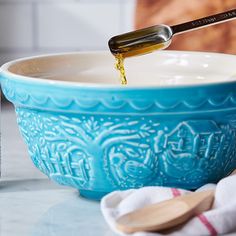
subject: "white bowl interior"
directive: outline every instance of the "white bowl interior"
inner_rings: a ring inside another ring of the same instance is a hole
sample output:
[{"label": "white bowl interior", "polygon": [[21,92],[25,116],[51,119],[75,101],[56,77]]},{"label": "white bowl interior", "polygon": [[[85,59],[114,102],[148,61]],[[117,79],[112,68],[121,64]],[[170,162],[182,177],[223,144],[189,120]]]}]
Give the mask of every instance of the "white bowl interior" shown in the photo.
[{"label": "white bowl interior", "polygon": [[[226,82],[236,80],[236,56],[232,55],[209,53],[188,52],[166,51],[161,51],[143,56],[128,58],[125,61],[125,66],[128,83],[128,86],[157,86],[190,85],[211,83]],[[62,54],[47,56],[37,57],[19,60],[8,64],[6,69],[10,72],[19,75],[29,77],[29,79],[37,78],[58,81],[74,82],[79,83],[109,85],[120,85],[119,74],[114,67],[115,63],[114,57],[108,52],[91,52],[89,53],[82,53]]]}]

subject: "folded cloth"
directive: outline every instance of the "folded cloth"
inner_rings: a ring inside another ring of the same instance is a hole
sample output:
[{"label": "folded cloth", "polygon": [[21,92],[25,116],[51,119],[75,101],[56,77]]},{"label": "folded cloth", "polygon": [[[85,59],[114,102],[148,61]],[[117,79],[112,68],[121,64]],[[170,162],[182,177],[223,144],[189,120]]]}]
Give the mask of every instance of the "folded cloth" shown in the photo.
[{"label": "folded cloth", "polygon": [[[236,235],[236,175],[223,178],[217,185],[213,184],[208,184],[195,191],[201,191],[209,189],[215,189],[215,198],[212,209],[194,217],[176,230],[168,234],[176,236],[181,235],[216,235],[234,233],[233,235]],[[154,186],[156,187],[145,187],[138,189],[132,189],[124,191],[115,191],[105,196],[101,201],[101,211],[106,221],[112,230],[118,234],[123,235],[127,235],[116,230],[115,223],[116,219],[122,215],[142,207],[176,197],[182,195],[190,193],[190,191],[179,189]],[[164,235],[160,233],[142,232],[138,232],[131,235],[134,236],[153,236]]]}]

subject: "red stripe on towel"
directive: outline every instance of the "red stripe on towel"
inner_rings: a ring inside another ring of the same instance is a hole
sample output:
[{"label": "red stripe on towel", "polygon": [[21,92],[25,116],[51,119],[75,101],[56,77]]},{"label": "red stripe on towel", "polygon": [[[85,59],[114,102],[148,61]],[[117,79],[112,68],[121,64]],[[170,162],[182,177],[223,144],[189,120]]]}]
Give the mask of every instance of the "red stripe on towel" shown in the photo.
[{"label": "red stripe on towel", "polygon": [[[215,236],[218,235],[217,230],[215,228],[208,220],[203,214],[201,214],[197,216],[202,223],[207,229],[209,232],[211,236]],[[174,197],[177,197],[181,195],[181,193],[178,189],[174,188],[171,188],[171,191]]]},{"label": "red stripe on towel", "polygon": [[174,188],[171,188],[172,193],[174,197],[177,197],[181,195],[181,193],[178,189]]},{"label": "red stripe on towel", "polygon": [[203,214],[199,214],[201,215],[198,215],[199,220],[202,222],[209,232],[211,236],[215,236],[218,235],[217,230],[215,228],[208,220]]}]

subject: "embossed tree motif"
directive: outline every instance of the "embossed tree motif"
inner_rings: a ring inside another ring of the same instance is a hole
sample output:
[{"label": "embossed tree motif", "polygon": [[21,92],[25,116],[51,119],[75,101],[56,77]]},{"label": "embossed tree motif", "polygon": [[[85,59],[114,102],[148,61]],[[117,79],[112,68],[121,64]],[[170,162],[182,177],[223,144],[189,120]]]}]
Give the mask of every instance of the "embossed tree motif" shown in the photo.
[{"label": "embossed tree motif", "polygon": [[[110,159],[109,158],[113,156],[106,151],[113,147],[119,145],[128,145],[129,147],[126,151],[126,159],[129,155],[133,156],[137,148],[141,149],[144,148],[146,149],[150,146],[144,143],[140,143],[140,139],[146,138],[153,134],[154,130],[149,126],[143,124],[142,123],[140,127],[139,121],[127,119],[123,120],[117,118],[114,120],[108,117],[107,119],[92,116],[92,117],[83,116],[81,120],[82,120],[80,127],[76,126],[73,127],[67,123],[63,123],[63,129],[59,131],[66,136],[71,135],[68,140],[73,140],[82,150],[86,150],[87,154],[91,156],[91,158],[87,158],[89,163],[90,168],[89,175],[91,179],[95,178],[98,174],[98,170],[101,169],[101,170],[105,168],[107,174],[103,178],[99,178],[102,182],[102,179],[109,177],[112,182],[116,183],[113,181],[114,177],[122,178],[118,182],[124,178],[124,175],[118,175],[113,172],[121,172],[122,170],[117,165],[115,169],[112,169],[108,163]],[[137,162],[129,162],[124,166],[130,170],[135,167],[135,163],[140,162],[138,166],[136,164],[136,168],[140,170],[136,172],[136,176],[141,174],[142,170],[142,159],[140,157],[143,157],[143,153],[139,151],[139,156],[140,160],[134,160]],[[119,148],[115,150],[119,153]],[[150,174],[153,172],[149,170]],[[104,173],[102,170],[101,172],[103,175]],[[151,164],[149,168],[152,168]],[[132,177],[135,179],[135,176]],[[143,168],[145,168],[144,164]],[[96,169],[96,173],[94,172]]]},{"label": "embossed tree motif", "polygon": [[[79,116],[67,116],[61,115],[58,117],[50,113],[46,115],[39,112],[26,111],[28,109],[17,109],[18,117],[18,122],[21,128],[22,135],[24,136],[29,148],[32,152],[31,155],[34,160],[38,160],[44,168],[45,172],[50,173],[51,177],[63,184],[60,176],[68,177],[67,184],[72,185],[79,185],[88,189],[98,184],[96,181],[101,181],[105,178],[109,178],[115,186],[123,184],[128,177],[134,186],[139,186],[152,179],[157,167],[157,161],[151,146],[152,137],[155,133],[155,127],[160,124],[153,124],[147,125],[142,119],[118,118],[81,115]],[[32,151],[35,149],[40,151],[37,153]],[[121,157],[118,164],[118,156]],[[113,161],[114,151],[116,154]],[[114,167],[109,167],[111,163]],[[100,178],[95,178],[100,174]]]},{"label": "embossed tree motif", "polygon": [[[229,172],[235,162],[236,151],[236,126],[235,117],[226,117],[224,123],[218,124],[212,120],[190,120],[177,123],[168,122],[163,125],[157,122],[155,118],[113,116],[85,115],[77,114],[55,115],[54,113],[29,110],[25,108],[17,108],[18,121],[21,132],[27,144],[31,158],[37,167],[53,179],[60,183],[85,189],[93,189],[104,184],[104,180],[113,190],[118,187],[122,189],[153,184],[179,184],[183,182],[192,186],[202,182],[206,178],[215,181],[215,172],[222,172],[222,176]],[[207,173],[210,167],[211,174]]]}]

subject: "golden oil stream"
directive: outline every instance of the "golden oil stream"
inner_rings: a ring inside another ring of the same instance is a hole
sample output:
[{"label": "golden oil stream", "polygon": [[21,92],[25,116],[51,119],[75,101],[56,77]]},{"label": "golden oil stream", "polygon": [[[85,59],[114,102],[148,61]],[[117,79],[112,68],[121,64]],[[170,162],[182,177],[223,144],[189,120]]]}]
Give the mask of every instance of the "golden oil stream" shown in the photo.
[{"label": "golden oil stream", "polygon": [[126,52],[121,54],[116,54],[114,55],[116,60],[115,68],[119,71],[121,84],[123,85],[127,85],[126,72],[125,74],[124,60],[125,58],[135,56],[146,54],[154,51],[159,50],[166,48],[166,44],[164,43],[158,43],[160,44],[143,45],[143,47],[136,48],[134,48],[133,49],[131,45]]},{"label": "golden oil stream", "polygon": [[115,67],[119,72],[120,74],[120,80],[122,85],[126,85],[127,83],[126,75],[125,72],[124,63],[124,59],[122,55],[123,54],[119,54],[115,55],[116,62]]}]

